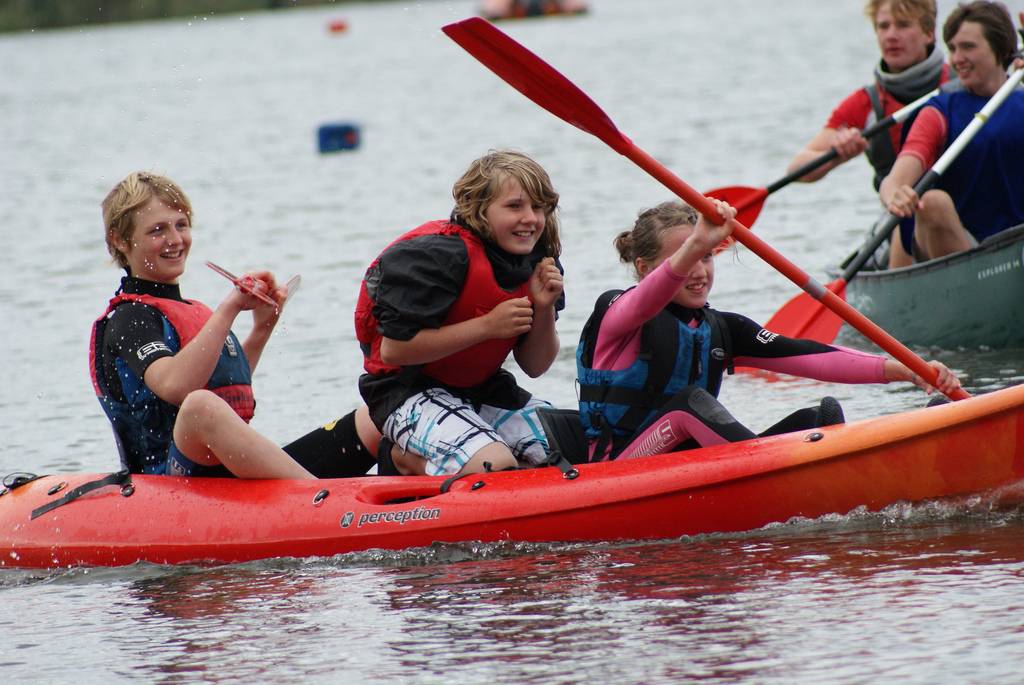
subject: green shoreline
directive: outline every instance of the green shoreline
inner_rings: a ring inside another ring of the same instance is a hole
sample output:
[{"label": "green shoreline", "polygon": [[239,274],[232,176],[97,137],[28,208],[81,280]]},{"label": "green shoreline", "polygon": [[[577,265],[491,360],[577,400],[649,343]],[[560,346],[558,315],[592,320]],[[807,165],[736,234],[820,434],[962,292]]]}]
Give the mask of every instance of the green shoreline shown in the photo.
[{"label": "green shoreline", "polygon": [[[104,24],[189,16],[199,17],[252,11],[279,10],[301,6],[328,5],[345,5],[355,0],[114,0],[0,0],[0,32],[32,31],[75,26]],[[359,0],[363,2],[377,2],[394,0]]]}]

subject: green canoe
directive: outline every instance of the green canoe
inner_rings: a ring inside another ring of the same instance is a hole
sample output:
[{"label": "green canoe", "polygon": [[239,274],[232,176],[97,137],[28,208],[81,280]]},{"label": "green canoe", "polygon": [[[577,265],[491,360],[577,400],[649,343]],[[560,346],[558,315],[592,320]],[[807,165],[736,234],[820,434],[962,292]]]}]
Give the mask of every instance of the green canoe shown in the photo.
[{"label": "green canoe", "polygon": [[1024,347],[1024,224],[1005,230],[988,238],[975,249],[906,267],[888,270],[861,270],[846,286],[846,299],[850,304],[905,344],[951,348],[1007,348]]}]

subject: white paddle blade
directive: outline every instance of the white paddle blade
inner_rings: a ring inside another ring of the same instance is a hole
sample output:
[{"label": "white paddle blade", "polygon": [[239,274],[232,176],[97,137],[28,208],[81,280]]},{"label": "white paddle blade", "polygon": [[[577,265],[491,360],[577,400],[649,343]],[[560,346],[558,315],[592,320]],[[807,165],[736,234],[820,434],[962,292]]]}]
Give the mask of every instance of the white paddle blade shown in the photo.
[{"label": "white paddle blade", "polygon": [[286,283],[285,288],[286,295],[282,306],[288,302],[291,298],[299,289],[301,285],[301,276],[297,274],[294,276]]}]

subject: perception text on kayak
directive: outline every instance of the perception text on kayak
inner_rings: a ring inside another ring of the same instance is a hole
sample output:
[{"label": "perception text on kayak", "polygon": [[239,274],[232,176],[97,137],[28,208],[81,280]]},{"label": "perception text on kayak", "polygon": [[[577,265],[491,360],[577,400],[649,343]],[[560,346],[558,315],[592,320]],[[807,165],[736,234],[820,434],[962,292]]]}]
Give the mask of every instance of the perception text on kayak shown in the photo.
[{"label": "perception text on kayak", "polygon": [[[402,525],[409,521],[430,520],[440,519],[441,513],[440,508],[417,507],[411,510],[364,513],[359,515],[357,527],[374,524],[395,523]],[[354,517],[354,512],[346,512],[341,521],[341,527],[349,527]]]}]

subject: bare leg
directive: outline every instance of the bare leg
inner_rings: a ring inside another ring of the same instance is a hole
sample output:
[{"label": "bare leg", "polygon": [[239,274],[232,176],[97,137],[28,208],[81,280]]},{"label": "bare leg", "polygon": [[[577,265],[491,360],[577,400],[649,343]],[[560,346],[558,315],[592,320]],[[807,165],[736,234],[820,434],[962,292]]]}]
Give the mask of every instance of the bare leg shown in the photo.
[{"label": "bare leg", "polygon": [[463,474],[485,472],[484,462],[489,462],[492,470],[496,471],[518,466],[518,463],[506,444],[499,442],[494,442],[478,450],[463,467],[458,473]]},{"label": "bare leg", "polygon": [[359,407],[356,412],[355,419],[356,429],[359,439],[368,452],[372,455],[376,455],[381,437],[380,433],[374,425],[369,415],[368,407],[364,404]]},{"label": "bare leg", "polygon": [[222,464],[239,478],[272,478],[313,479],[312,475],[285,453],[282,449],[244,422],[224,400],[208,390],[197,390],[189,394],[181,405],[174,429],[174,441],[179,450],[192,461],[205,465]]},{"label": "bare leg", "polygon": [[426,459],[419,455],[412,452],[403,450],[397,446],[392,447],[392,460],[396,468],[401,475],[425,475],[426,471]]},{"label": "bare leg", "polygon": [[914,263],[911,255],[906,252],[900,239],[897,228],[891,242],[889,261],[889,269],[909,266]]},{"label": "bare leg", "polygon": [[933,190],[925,193],[922,199],[922,205],[916,215],[916,225],[915,232],[917,241],[929,259],[935,258],[969,249],[974,245],[969,233],[961,222],[952,200],[947,192],[939,190]]},{"label": "bare leg", "polygon": [[[492,471],[502,470],[506,468],[518,466],[518,462],[505,444],[496,441],[477,451],[457,474],[481,473],[485,472],[484,462],[490,462]],[[426,459],[412,451],[404,451],[396,446],[392,450],[392,459],[399,473],[403,475],[425,475]]]}]

